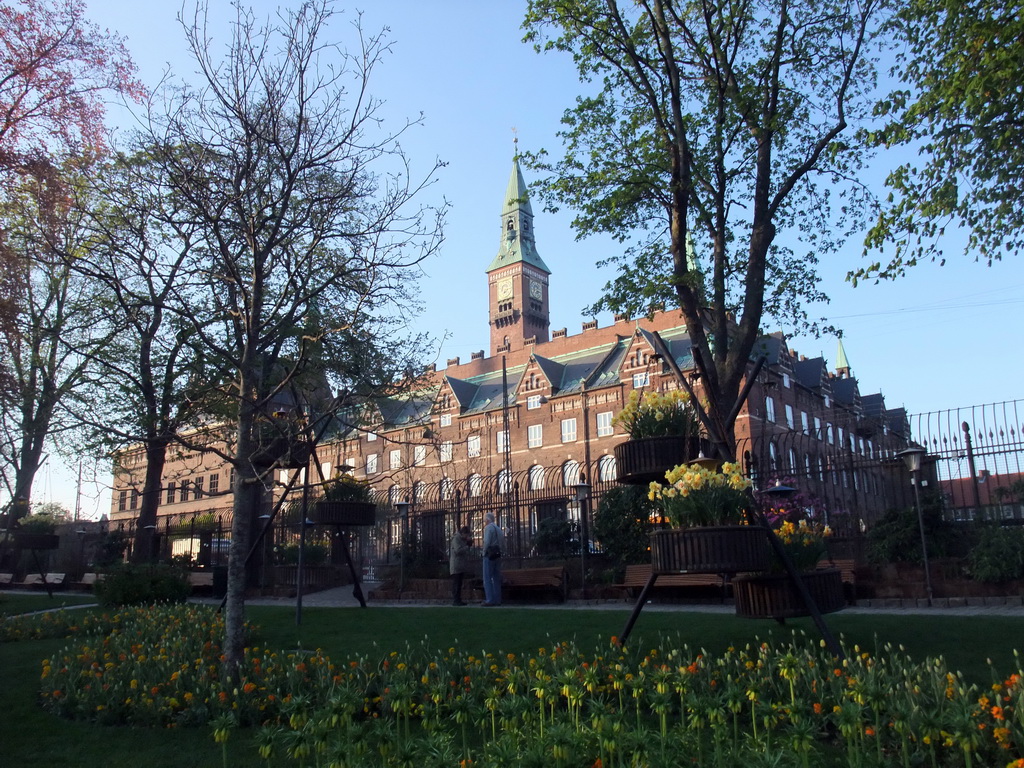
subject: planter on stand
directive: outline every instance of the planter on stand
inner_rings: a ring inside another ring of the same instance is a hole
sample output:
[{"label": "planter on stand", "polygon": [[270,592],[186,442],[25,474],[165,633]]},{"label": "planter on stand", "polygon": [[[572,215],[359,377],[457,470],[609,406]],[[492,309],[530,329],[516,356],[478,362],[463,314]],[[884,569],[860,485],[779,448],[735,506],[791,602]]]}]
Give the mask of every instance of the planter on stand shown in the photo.
[{"label": "planter on stand", "polygon": [[[751,575],[736,577],[732,582],[737,615],[746,618],[763,618],[784,619],[811,615],[796,587],[787,574]],[[820,613],[831,613],[842,609],[846,604],[840,570],[833,568],[802,573],[801,577]]]},{"label": "planter on stand", "polygon": [[724,525],[675,529],[655,531],[651,535],[652,572],[656,574],[667,573],[733,573],[768,570],[770,561],[770,551],[766,530],[760,526],[738,525]]},{"label": "planter on stand", "polygon": [[376,505],[372,502],[348,501],[317,501],[312,508],[312,517],[317,524],[345,526],[369,526],[374,524],[376,519]]},{"label": "planter on stand", "polygon": [[618,482],[635,485],[645,485],[653,481],[663,481],[667,471],[696,457],[700,451],[699,441],[695,438],[687,438],[676,436],[663,436],[631,440],[618,444],[614,449]]}]

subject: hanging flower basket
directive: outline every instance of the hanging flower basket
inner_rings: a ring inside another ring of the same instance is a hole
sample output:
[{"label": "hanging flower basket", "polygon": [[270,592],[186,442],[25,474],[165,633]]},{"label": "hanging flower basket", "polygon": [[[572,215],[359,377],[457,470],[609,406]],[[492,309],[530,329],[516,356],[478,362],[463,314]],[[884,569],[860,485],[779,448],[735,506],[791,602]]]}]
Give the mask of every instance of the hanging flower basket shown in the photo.
[{"label": "hanging flower basket", "polygon": [[[736,614],[741,617],[782,619],[806,616],[810,614],[797,589],[787,574],[746,575],[735,578],[732,582],[735,601]],[[841,572],[835,568],[810,571],[801,574],[803,581],[820,612],[824,614],[841,610],[845,605]]]},{"label": "hanging flower basket", "polygon": [[319,501],[314,504],[312,516],[316,523],[328,525],[351,526],[372,526],[376,520],[376,505],[372,502],[348,501]]},{"label": "hanging flower basket", "polygon": [[653,481],[663,481],[667,471],[697,456],[700,450],[699,441],[695,438],[675,436],[661,436],[631,440],[621,443],[614,448],[618,482],[635,485],[645,485]]},{"label": "hanging flower basket", "polygon": [[734,573],[766,570],[770,562],[770,552],[765,529],[759,526],[739,525],[696,527],[655,531],[651,535],[652,570],[656,573]]},{"label": "hanging flower basket", "polygon": [[17,532],[14,535],[14,540],[15,546],[22,549],[41,550],[53,550],[59,548],[59,535],[49,533]]}]

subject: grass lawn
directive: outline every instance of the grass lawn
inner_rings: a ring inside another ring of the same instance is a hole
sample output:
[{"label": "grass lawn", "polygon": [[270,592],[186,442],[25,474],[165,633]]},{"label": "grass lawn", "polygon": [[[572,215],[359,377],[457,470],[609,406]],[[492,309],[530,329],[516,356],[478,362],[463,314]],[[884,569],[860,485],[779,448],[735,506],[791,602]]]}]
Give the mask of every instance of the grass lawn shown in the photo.
[{"label": "grass lawn", "polygon": [[0,619],[7,616],[80,605],[95,603],[95,599],[89,594],[75,595],[56,592],[52,598],[44,591],[37,593],[17,593],[9,592],[0,594]]},{"label": "grass lawn", "polygon": [[[510,607],[487,611],[475,608],[434,608],[304,609],[301,626],[296,626],[294,609],[279,607],[251,607],[249,616],[260,628],[260,644],[273,649],[322,648],[335,662],[357,654],[380,655],[424,642],[437,649],[456,644],[470,652],[478,650],[532,653],[559,640],[574,640],[584,650],[607,646],[610,637],[621,632],[629,610],[536,610]],[[183,768],[221,765],[220,751],[207,728],[195,730],[150,730],[104,727],[63,721],[42,712],[35,704],[40,661],[66,645],[64,640],[12,642],[0,646],[0,669],[5,670],[5,716],[0,719],[0,763],[22,767],[61,766],[117,768],[145,765],[149,768]],[[970,680],[984,685],[990,680],[986,659],[990,657],[1001,675],[1011,669],[1014,647],[1024,647],[1024,618],[839,614],[826,617],[834,633],[872,653],[882,643],[902,644],[914,658],[943,655]],[[733,645],[803,629],[812,639],[818,637],[810,620],[790,621],[784,628],[772,622],[742,620],[728,614],[646,611],[640,616],[629,643],[640,651],[658,646],[668,635],[712,653]],[[229,744],[230,766],[244,768],[262,766],[246,732],[234,733]]]}]

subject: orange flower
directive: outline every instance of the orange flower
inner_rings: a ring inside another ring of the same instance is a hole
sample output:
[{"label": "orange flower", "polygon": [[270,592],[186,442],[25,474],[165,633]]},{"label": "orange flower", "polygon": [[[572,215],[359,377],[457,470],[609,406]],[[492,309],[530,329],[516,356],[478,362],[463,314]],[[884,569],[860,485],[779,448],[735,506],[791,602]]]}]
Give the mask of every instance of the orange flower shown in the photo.
[{"label": "orange flower", "polygon": [[999,706],[993,706],[990,711],[992,716],[995,720],[1000,721],[1004,719],[1004,715],[1003,708]]},{"label": "orange flower", "polygon": [[821,715],[823,712],[823,706],[821,702],[815,702],[813,706],[814,713],[817,715]]},{"label": "orange flower", "polygon": [[251,693],[256,690],[256,685],[251,682],[247,682],[243,687],[243,691],[247,694]]},{"label": "orange flower", "polygon": [[865,735],[868,736],[874,736],[875,734],[875,730],[871,727],[869,726],[865,728]]}]

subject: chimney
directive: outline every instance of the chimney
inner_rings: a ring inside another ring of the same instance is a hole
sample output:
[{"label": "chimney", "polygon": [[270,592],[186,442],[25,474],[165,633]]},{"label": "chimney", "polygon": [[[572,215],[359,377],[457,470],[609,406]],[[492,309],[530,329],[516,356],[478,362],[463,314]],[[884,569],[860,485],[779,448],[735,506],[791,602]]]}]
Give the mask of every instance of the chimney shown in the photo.
[{"label": "chimney", "polygon": [[553,331],[552,334],[552,339],[562,338],[566,337],[567,333],[567,328],[562,329]]},{"label": "chimney", "polygon": [[598,325],[597,319],[596,320],[588,321],[582,324],[582,331],[585,332],[589,330],[597,329]]},{"label": "chimney", "polygon": [[460,360],[461,359],[458,357],[447,359],[447,365],[448,367],[460,365]]},{"label": "chimney", "polygon": [[484,358],[485,354],[483,350],[476,352],[471,354],[471,360],[476,360]]}]

